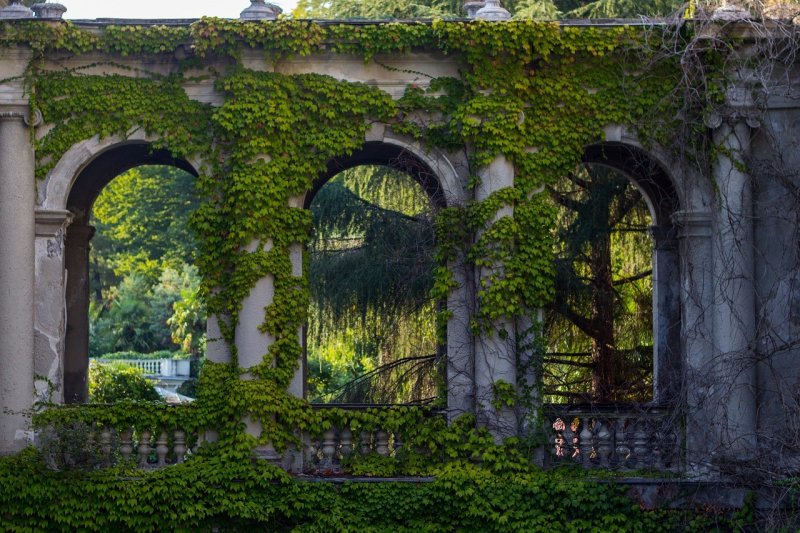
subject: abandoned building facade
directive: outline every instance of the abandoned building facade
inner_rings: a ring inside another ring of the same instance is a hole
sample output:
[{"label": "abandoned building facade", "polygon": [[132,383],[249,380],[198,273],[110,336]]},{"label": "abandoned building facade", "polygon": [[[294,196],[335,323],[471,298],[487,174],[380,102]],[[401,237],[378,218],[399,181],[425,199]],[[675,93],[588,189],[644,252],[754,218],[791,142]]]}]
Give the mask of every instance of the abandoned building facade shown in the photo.
[{"label": "abandoned building facade", "polygon": [[[741,71],[725,92],[723,104],[694,133],[720,147],[708,172],[652,142],[644,142],[629,124],[608,123],[597,141],[584,147],[583,161],[611,167],[629,177],[643,193],[653,221],[654,392],[652,405],[626,411],[580,411],[567,407],[546,412],[549,421],[580,419],[580,426],[556,425],[558,436],[569,446],[596,450],[600,461],[610,462],[623,453],[701,477],[714,475],[720,463],[779,457],[787,472],[800,468],[800,207],[800,107],[795,63],[771,69],[769,83]],[[0,250],[0,454],[15,453],[35,440],[28,415],[36,402],[79,403],[87,401],[90,212],[98,193],[119,173],[142,164],[170,164],[197,175],[204,168],[203,153],[176,159],[155,134],[136,128],[124,135],[95,133],[75,143],[49,164],[47,175],[37,180],[35,140],[43,138],[53,126],[33,108],[24,79],[34,51],[21,44],[3,47],[0,58]],[[448,418],[471,412],[500,438],[519,432],[518,411],[491,402],[495,382],[519,383],[516,343],[470,328],[470,313],[484,273],[449,265],[456,275],[446,303],[449,313],[446,334]],[[444,206],[463,206],[515,185],[515,167],[503,154],[479,169],[480,185],[472,188],[467,155],[429,147],[376,121],[367,127],[361,148],[330,163],[330,173],[360,164],[396,165],[401,160],[423,186],[435,191]],[[239,62],[249,70],[290,74],[314,73],[379,88],[397,100],[410,85],[426,87],[432,78],[458,77],[464,65],[460,56],[425,50],[380,55],[367,63],[361,57],[324,51],[274,60],[256,48],[244,48]],[[142,71],[166,76],[180,70],[181,54],[111,56],[101,50],[82,54],[47,53],[40,68],[92,75],[138,76]],[[261,278],[241,304],[235,340],[239,366],[245,370],[259,364],[275,339],[258,327],[275,294],[274,277]],[[194,66],[205,75],[185,76],[182,86],[189,99],[216,107],[223,101],[212,73],[226,71],[226,59],[208,56]],[[210,316],[208,359],[228,363],[232,353],[221,337],[217,320]],[[292,275],[303,276],[303,246],[291,246]],[[497,326],[511,332],[521,331],[537,316],[533,313]],[[296,396],[304,395],[303,364],[288,389]],[[86,21],[75,25],[86,32],[100,32],[107,23]],[[649,422],[669,419],[675,430],[668,434]],[[291,198],[290,207],[307,207],[306,196]],[[761,37],[744,32],[743,49]],[[345,447],[342,434],[326,437]],[[509,208],[497,216],[514,216]]]}]

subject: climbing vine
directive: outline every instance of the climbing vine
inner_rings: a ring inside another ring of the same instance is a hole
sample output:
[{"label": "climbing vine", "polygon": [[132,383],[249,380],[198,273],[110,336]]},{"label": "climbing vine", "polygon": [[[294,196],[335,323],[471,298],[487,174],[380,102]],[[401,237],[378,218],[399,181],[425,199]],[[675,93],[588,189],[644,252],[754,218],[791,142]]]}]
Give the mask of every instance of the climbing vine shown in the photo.
[{"label": "climbing vine", "polygon": [[[37,425],[88,421],[119,428],[136,420],[160,427],[213,428],[229,452],[247,458],[254,445],[272,443],[279,451],[298,444],[298,431],[320,432],[344,420],[372,428],[405,428],[410,444],[450,450],[436,439],[469,444],[449,459],[490,453],[492,440],[471,425],[450,427],[419,409],[391,409],[355,413],[336,409],[315,412],[306,401],[286,393],[302,355],[297,333],[304,321],[309,299],[307,279],[293,269],[290,250],[308,240],[311,218],[297,203],[332,159],[360,149],[370,123],[380,123],[431,148],[464,149],[469,155],[471,189],[479,189],[483,171],[499,157],[515,167],[515,184],[493,192],[484,199],[445,209],[437,219],[438,259],[433,295],[443,301],[456,284],[446,264],[460,256],[488,273],[479,288],[477,310],[471,321],[475,331],[489,331],[498,319],[524,316],[553,297],[553,210],[540,193],[542,186],[553,182],[580,164],[585,146],[601,140],[606,124],[648,124],[649,115],[673,117],[665,98],[675,86],[677,71],[669,61],[652,66],[640,31],[629,28],[564,28],[557,24],[523,21],[500,24],[448,22],[357,25],[290,21],[248,23],[205,18],[189,27],[110,26],[93,32],[67,23],[7,23],[0,26],[0,45],[28,44],[35,53],[24,77],[34,106],[49,127],[36,139],[37,177],[44,178],[70,146],[96,135],[126,137],[141,129],[155,144],[179,157],[202,161],[196,186],[204,202],[191,221],[200,238],[197,263],[204,277],[204,293],[209,312],[219,317],[221,335],[232,351],[232,364],[208,364],[202,376],[198,401],[190,407],[153,409],[150,405],[121,405],[98,411],[87,407],[44,410],[36,416]],[[398,101],[379,88],[316,74],[286,74],[248,70],[242,57],[259,51],[269,64],[314,53],[356,54],[369,63],[383,54],[419,51],[456,55],[463,64],[461,77],[432,79],[427,87],[410,85]],[[271,276],[275,291],[259,330],[273,339],[258,365],[241,370],[234,340],[243,301],[260,279]],[[54,69],[48,58],[101,52],[107,64],[125,70],[121,58],[130,54],[175,55],[173,73],[138,72],[96,76],[87,68]],[[199,58],[213,58],[219,105],[213,106],[190,99],[183,87],[201,64]],[[262,434],[253,436],[242,430],[247,416],[260,422]]]}]

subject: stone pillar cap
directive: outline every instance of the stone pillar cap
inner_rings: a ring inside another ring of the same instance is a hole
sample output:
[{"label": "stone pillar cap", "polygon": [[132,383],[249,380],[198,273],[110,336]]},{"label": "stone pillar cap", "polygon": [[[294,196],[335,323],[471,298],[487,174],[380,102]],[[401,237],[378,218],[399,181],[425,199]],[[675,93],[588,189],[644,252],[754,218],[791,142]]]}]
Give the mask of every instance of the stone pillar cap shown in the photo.
[{"label": "stone pillar cap", "polygon": [[240,13],[240,20],[246,21],[265,20],[275,20],[283,11],[281,7],[275,4],[265,2],[265,0],[251,0],[251,5]]},{"label": "stone pillar cap", "polygon": [[21,5],[21,0],[12,0],[11,4],[1,9],[0,10],[0,19],[16,19],[33,18],[34,14],[32,10],[25,6]]},{"label": "stone pillar cap", "polygon": [[751,18],[750,13],[745,9],[737,5],[725,2],[721,6],[715,9],[712,14],[711,19],[721,21],[731,21],[729,22],[747,20]]},{"label": "stone pillar cap", "polygon": [[511,14],[504,8],[500,4],[499,0],[486,0],[485,6],[480,9],[476,12],[475,18],[480,20],[495,21],[503,21],[511,19]]},{"label": "stone pillar cap", "polygon": [[30,9],[35,13],[37,18],[48,19],[61,19],[67,10],[67,9],[63,4],[48,2],[33,4]]},{"label": "stone pillar cap", "polygon": [[469,0],[463,4],[463,8],[465,11],[467,19],[474,19],[478,11],[486,5],[485,0]]}]

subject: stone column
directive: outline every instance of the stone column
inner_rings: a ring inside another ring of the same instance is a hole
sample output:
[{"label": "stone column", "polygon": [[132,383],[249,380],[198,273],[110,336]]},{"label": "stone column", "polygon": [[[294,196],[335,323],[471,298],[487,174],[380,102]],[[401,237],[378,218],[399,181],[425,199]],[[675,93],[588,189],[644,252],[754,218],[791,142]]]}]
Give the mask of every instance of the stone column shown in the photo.
[{"label": "stone column", "polygon": [[450,261],[447,266],[457,286],[448,294],[446,306],[450,316],[447,322],[447,353],[446,364],[447,412],[448,420],[452,420],[463,414],[475,412],[475,377],[473,336],[470,329],[470,322],[474,312],[475,291],[474,286],[474,276],[464,264],[463,257],[458,261]]},{"label": "stone column", "polygon": [[[275,292],[274,279],[273,275],[267,275],[258,281],[251,289],[249,294],[242,302],[235,338],[239,366],[246,370],[263,362],[269,348],[275,341],[274,335],[258,330],[265,318],[265,308],[273,303]],[[300,397],[304,397],[305,389],[304,365],[302,360],[288,388],[290,394]],[[277,453],[271,443],[255,448],[254,456],[277,464],[284,460],[289,462]],[[303,265],[302,256],[303,252],[301,244],[293,244],[289,251],[293,276],[301,276]],[[262,424],[248,416],[244,421],[248,433],[254,436],[261,435]],[[294,471],[302,469],[301,457],[298,453],[292,464],[287,463],[286,467]],[[257,249],[259,243],[255,241],[248,246],[248,251],[253,252]],[[269,241],[263,245],[263,251],[270,251],[274,245]],[[301,342],[302,328],[298,328],[298,342]],[[242,379],[253,379],[252,374],[246,373]]]},{"label": "stone column", "polygon": [[211,315],[207,317],[206,346],[206,356],[209,361],[215,363],[231,363],[231,351],[223,337],[219,322],[226,319],[215,315]]},{"label": "stone column", "polygon": [[723,121],[713,131],[714,142],[719,148],[719,154],[713,168],[713,175],[718,194],[714,214],[715,237],[714,264],[715,298],[713,310],[715,361],[722,418],[723,455],[737,461],[751,459],[756,450],[756,393],[757,383],[756,362],[754,358],[755,321],[753,217],[752,208],[753,196],[751,180],[745,166],[750,146],[750,125],[735,116],[728,121]]},{"label": "stone column", "polygon": [[[237,350],[239,367],[247,369],[262,363],[270,345],[276,341],[271,334],[262,332],[258,329],[264,321],[265,308],[272,304],[274,296],[274,279],[272,275],[267,275],[259,280],[251,289],[247,297],[243,300],[239,315],[239,320],[235,334],[235,343]],[[249,252],[254,252],[259,242],[253,242],[248,247]],[[264,251],[272,250],[272,242],[268,242],[263,246]]]},{"label": "stone column", "polygon": [[682,384],[686,412],[685,457],[687,473],[694,477],[705,477],[711,472],[710,462],[718,441],[718,432],[715,417],[716,403],[711,394],[715,385],[712,350],[713,346],[711,310],[713,300],[712,213],[703,211],[683,211],[673,214],[673,220],[679,230],[678,235],[681,254],[680,272],[681,332],[685,357]]},{"label": "stone column", "polygon": [[19,451],[31,441],[30,423],[24,412],[31,411],[34,395],[33,379],[34,375],[34,285],[35,195],[34,154],[30,141],[30,131],[25,122],[27,107],[0,109],[0,455]]},{"label": "stone column", "polygon": [[88,399],[89,333],[89,261],[90,241],[94,234],[94,227],[79,223],[74,223],[67,228],[65,260],[66,280],[66,304],[67,324],[66,329],[63,367],[64,377],[64,402],[69,404],[76,403],[86,403]]},{"label": "stone column", "polygon": [[652,285],[653,289],[653,317],[654,361],[653,372],[654,384],[653,401],[657,404],[675,404],[679,398],[683,367],[682,369],[680,343],[681,339],[680,280],[680,265],[675,227],[670,226],[653,226],[651,232],[654,240]]},{"label": "stone column", "polygon": [[[478,423],[487,427],[495,436],[498,441],[516,434],[518,422],[515,410],[510,407],[497,408],[492,404],[495,399],[495,385],[499,382],[509,383],[516,388],[517,382],[517,368],[514,321],[509,318],[496,320],[489,330],[479,332],[475,341],[475,357],[474,361],[475,383],[475,400]],[[484,200],[496,191],[514,186],[514,167],[504,156],[498,156],[492,163],[478,173],[482,183],[476,188],[475,198],[478,202]],[[491,274],[502,268],[502,264],[490,267],[478,267],[476,274],[478,288],[490,283],[489,278]],[[492,222],[513,215],[513,207],[507,206],[499,210]]]},{"label": "stone column", "polygon": [[72,218],[69,211],[36,209],[35,271],[34,350],[34,368],[36,377],[36,395],[39,400],[59,403],[63,401],[63,374],[62,363],[66,322],[66,283],[64,259],[65,253],[66,227]]}]

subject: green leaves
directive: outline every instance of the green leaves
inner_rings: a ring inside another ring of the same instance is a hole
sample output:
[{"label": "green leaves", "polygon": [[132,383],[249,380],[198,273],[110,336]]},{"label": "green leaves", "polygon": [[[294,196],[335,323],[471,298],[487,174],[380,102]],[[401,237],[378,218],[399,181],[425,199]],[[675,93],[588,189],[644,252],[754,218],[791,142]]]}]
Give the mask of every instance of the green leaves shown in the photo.
[{"label": "green leaves", "polygon": [[[37,176],[44,177],[71,146],[91,137],[127,136],[139,128],[178,157],[200,157],[206,162],[196,183],[201,202],[191,221],[198,236],[197,263],[203,278],[202,292],[209,313],[219,315],[223,337],[231,344],[234,364],[205,366],[196,404],[186,410],[49,411],[42,420],[70,417],[113,424],[134,420],[176,423],[179,419],[194,428],[215,427],[221,436],[214,457],[242,462],[260,437],[284,447],[293,442],[295,429],[315,431],[350,413],[315,414],[306,402],[285,393],[302,355],[297,332],[305,320],[309,301],[308,280],[292,269],[291,249],[308,242],[312,221],[309,211],[296,207],[331,161],[363,147],[367,124],[379,124],[420,143],[426,149],[464,153],[465,175],[482,176],[484,167],[501,155],[515,168],[514,182],[486,199],[442,210],[436,220],[436,259],[431,295],[443,301],[457,285],[451,266],[460,262],[483,270],[477,310],[470,322],[483,329],[494,320],[522,315],[550,300],[553,293],[553,209],[538,194],[542,186],[553,183],[580,163],[585,147],[602,139],[606,124],[639,124],[643,137],[662,135],[677,106],[669,98],[680,72],[676,60],[655,64],[639,30],[624,27],[582,28],[530,21],[365,24],[319,24],[307,21],[247,22],[206,18],[188,28],[112,26],[95,35],[71,26],[0,25],[0,44],[30,43],[40,56],[55,50],[124,54],[194,53],[197,57],[175,62],[173,74],[86,75],[73,71],[38,71],[34,62],[27,75],[34,106],[41,110],[50,129],[36,141]],[[421,51],[448,54],[463,67],[458,77],[432,80],[429,89],[411,85],[399,101],[375,87],[316,74],[287,74],[246,70],[238,59],[245,48],[260,48],[272,59],[313,54],[357,54],[367,62],[377,54]],[[366,426],[382,423],[414,428],[413,439],[431,451],[432,461],[410,454],[398,468],[421,472],[433,462],[466,461],[478,456],[491,465],[517,468],[522,463],[508,462],[488,437],[468,420],[447,428],[442,420],[417,423],[420,415],[390,411],[364,414],[357,422]],[[271,276],[275,289],[273,301],[265,310],[261,330],[274,339],[247,381],[241,379],[233,343],[241,303],[259,279]],[[229,505],[175,510],[178,519],[194,525],[215,516],[234,516],[245,522],[254,516],[281,525],[298,517],[285,509],[262,508],[237,495]],[[190,99],[183,88],[187,69],[214,55],[220,106],[213,108]],[[474,515],[492,525],[505,516],[493,505],[467,510],[458,503],[455,520]],[[256,439],[244,434],[241,423],[246,415],[262,421],[265,433]],[[211,486],[233,472],[223,468],[223,474],[195,473]],[[513,400],[506,395],[499,396],[502,406]],[[319,488],[318,497],[336,498]],[[659,46],[652,34],[649,46]],[[463,185],[476,188],[477,179]]]}]

